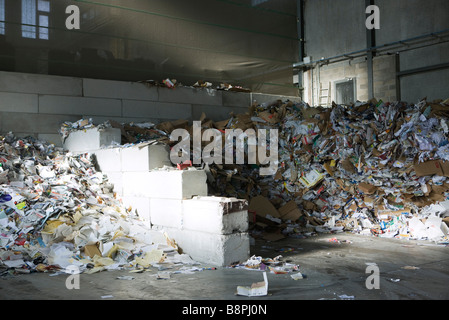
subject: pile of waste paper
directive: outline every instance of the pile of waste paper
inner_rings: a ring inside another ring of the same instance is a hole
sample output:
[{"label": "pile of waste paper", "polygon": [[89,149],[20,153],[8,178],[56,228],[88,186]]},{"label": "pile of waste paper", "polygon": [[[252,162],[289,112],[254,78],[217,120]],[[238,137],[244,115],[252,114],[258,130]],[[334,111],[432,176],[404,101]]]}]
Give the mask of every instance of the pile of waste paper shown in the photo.
[{"label": "pile of waste paper", "polygon": [[0,145],[0,274],[40,272],[77,269],[79,272],[92,273],[104,270],[121,269],[139,272],[162,263],[174,265],[196,264],[188,255],[178,253],[177,244],[161,232],[151,230],[131,208],[125,208],[113,192],[113,187],[102,173],[95,170],[95,166],[89,154],[73,155],[46,143],[30,138],[17,138],[12,133],[1,137]]},{"label": "pile of waste paper", "polygon": [[[251,105],[246,114],[231,114],[229,120],[211,121],[204,113],[200,119],[202,129],[214,128],[224,133],[226,129],[240,129],[244,132],[249,129],[278,129],[278,152],[277,173],[266,176],[260,175],[260,164],[200,164],[208,172],[208,186],[210,195],[241,198],[249,201],[253,236],[272,241],[288,236],[301,237],[322,232],[337,232],[348,231],[376,236],[438,241],[447,244],[449,216],[449,100],[434,102],[423,100],[416,104],[401,102],[390,103],[374,100],[348,105],[333,105],[329,108],[311,107],[306,103],[276,100],[272,102]],[[150,139],[173,146],[177,142],[169,139],[170,134],[174,129],[183,128],[191,132],[193,126],[187,119],[159,123],[121,124],[110,122],[102,125],[120,128],[122,132],[122,144],[131,144]]]},{"label": "pile of waste paper", "polygon": [[[334,105],[330,108],[311,108],[306,105],[286,107],[288,112],[282,110],[285,104],[272,105],[269,109],[261,112],[268,112],[280,120],[272,121],[280,127],[279,150],[280,168],[275,176],[262,179],[263,183],[259,183],[261,194],[277,207],[263,214],[271,214],[270,220],[282,223],[292,217],[293,222],[302,221],[302,225],[317,232],[348,231],[390,237],[447,241],[449,208],[449,152],[448,130],[449,110],[449,100],[438,103],[429,103],[425,100],[413,105],[399,102],[389,103],[374,100],[367,103],[360,103],[350,106]],[[252,199],[253,209],[264,208],[265,199],[259,196]],[[295,224],[283,228],[283,234],[295,232]]]}]

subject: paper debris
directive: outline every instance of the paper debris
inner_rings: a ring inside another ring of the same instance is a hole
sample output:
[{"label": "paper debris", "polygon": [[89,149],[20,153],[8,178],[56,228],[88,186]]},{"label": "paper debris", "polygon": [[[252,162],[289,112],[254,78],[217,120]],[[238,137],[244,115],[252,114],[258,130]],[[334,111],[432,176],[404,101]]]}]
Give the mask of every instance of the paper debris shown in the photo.
[{"label": "paper debris", "polygon": [[119,276],[117,277],[116,278],[116,279],[121,280],[134,280],[135,278],[131,276]]},{"label": "paper debris", "polygon": [[291,274],[291,278],[294,280],[299,280],[304,278],[302,274],[298,272],[298,273]]},{"label": "paper debris", "polygon": [[421,268],[414,266],[413,266],[403,266],[402,269],[409,270],[417,270]]},{"label": "paper debris", "polygon": [[250,297],[257,296],[266,296],[268,293],[268,282],[266,272],[263,272],[263,275],[264,281],[260,282],[254,283],[249,287],[243,286],[238,286],[237,289],[237,295],[241,295]]}]

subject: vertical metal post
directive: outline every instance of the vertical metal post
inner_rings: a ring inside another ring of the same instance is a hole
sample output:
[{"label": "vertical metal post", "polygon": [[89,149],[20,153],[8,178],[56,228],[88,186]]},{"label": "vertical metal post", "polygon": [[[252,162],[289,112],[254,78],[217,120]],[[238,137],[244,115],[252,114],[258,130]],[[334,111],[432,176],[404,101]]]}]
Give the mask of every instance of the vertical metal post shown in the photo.
[{"label": "vertical metal post", "polygon": [[[373,58],[375,55],[375,51],[370,49],[376,46],[375,35],[375,29],[370,29],[372,30],[367,29],[366,32],[366,44],[368,49],[369,49],[367,53],[367,65],[368,87],[368,95],[369,99],[375,98],[374,97],[374,85],[373,64]],[[369,5],[374,5],[374,0],[365,0],[365,3],[366,7],[371,6]]]},{"label": "vertical metal post", "polygon": [[[305,55],[304,36],[304,0],[297,0],[297,26],[298,48],[298,54],[299,58],[298,62],[302,62]],[[303,99],[303,89],[304,91],[303,76],[304,78],[303,70],[297,71],[298,81],[298,92],[301,99]]]},{"label": "vertical metal post", "polygon": [[305,49],[304,42],[304,35],[305,37],[304,28],[304,0],[297,0],[297,30],[299,55],[299,62],[302,62],[305,55],[304,54],[304,47]]},{"label": "vertical metal post", "polygon": [[402,97],[401,96],[401,78],[399,74],[400,72],[400,54],[398,53],[396,53],[395,58],[396,77],[396,99],[397,101],[401,101]]}]

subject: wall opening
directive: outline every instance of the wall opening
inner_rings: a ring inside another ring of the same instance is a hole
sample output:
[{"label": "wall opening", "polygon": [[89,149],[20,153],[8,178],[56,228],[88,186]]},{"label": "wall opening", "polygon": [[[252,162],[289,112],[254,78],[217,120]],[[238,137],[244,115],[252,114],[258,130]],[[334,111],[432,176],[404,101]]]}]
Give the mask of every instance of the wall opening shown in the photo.
[{"label": "wall opening", "polygon": [[339,104],[350,104],[355,102],[356,98],[356,91],[355,80],[356,79],[352,78],[350,79],[346,79],[338,81],[335,81],[335,91],[336,103]]}]

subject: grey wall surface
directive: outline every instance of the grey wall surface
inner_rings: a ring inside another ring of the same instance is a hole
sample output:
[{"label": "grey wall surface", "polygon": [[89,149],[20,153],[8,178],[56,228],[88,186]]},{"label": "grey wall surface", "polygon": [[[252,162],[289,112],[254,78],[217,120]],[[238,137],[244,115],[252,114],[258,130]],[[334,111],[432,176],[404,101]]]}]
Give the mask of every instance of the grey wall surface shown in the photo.
[{"label": "grey wall surface", "polygon": [[321,0],[315,1],[308,0],[305,4],[305,52],[307,56],[311,56],[313,60],[317,60],[334,56],[362,49],[366,46],[365,10],[364,1],[356,0]]},{"label": "grey wall surface", "polygon": [[376,41],[379,46],[391,42],[398,41],[449,28],[449,22],[448,18],[449,12],[449,1],[444,0],[374,0],[375,4],[380,8],[380,30],[376,31]]},{"label": "grey wall surface", "polygon": [[[415,103],[426,96],[428,100],[445,99],[449,97],[449,18],[449,0],[373,0],[380,10],[380,29],[375,31],[375,46],[379,48],[374,61],[373,86],[374,98],[399,100]],[[313,61],[368,49],[365,22],[368,16],[365,12],[367,2],[360,0],[322,0],[316,1],[306,0],[305,7],[306,56],[311,56]],[[340,62],[334,67],[330,64],[321,67],[317,76],[318,69],[314,69],[313,77],[308,73],[305,79],[305,101],[310,103],[313,95],[313,101],[318,101],[320,81],[324,87],[328,87],[328,81],[332,81],[331,87],[348,76],[356,78],[358,85],[357,97],[365,101],[366,95],[367,69],[363,63],[354,69],[356,62],[349,59],[345,66]],[[419,40],[409,41],[403,44],[397,43],[421,36]],[[438,33],[438,37],[429,34]],[[394,59],[397,53],[399,59]],[[366,53],[362,58],[367,59]],[[343,69],[337,72],[338,68]]]},{"label": "grey wall surface", "polygon": [[[376,41],[378,46],[393,42],[412,38],[431,33],[449,29],[449,0],[433,0],[429,1],[417,0],[398,0],[394,1],[384,0],[375,0],[381,11],[381,29],[376,32]],[[449,68],[437,70],[431,70],[400,77],[400,83],[401,99],[413,103],[425,97],[431,100],[449,98]],[[449,63],[449,44],[445,43],[404,51],[400,53],[399,71],[405,71]]]},{"label": "grey wall surface", "polygon": [[[280,78],[277,69],[288,70],[298,57],[298,44],[296,23],[296,0],[272,0],[254,4],[249,0],[216,1],[204,0],[108,0],[96,1],[50,0],[49,12],[43,13],[49,20],[48,40],[39,40],[39,27],[34,31],[36,39],[22,37],[22,12],[25,8],[20,0],[4,0],[5,26],[4,35],[0,34],[0,70],[88,78],[128,81],[175,79],[186,85],[192,85],[199,80],[212,82],[216,85],[225,82],[250,88],[255,91],[262,87],[265,93],[296,95],[292,80],[292,73],[284,72]],[[66,28],[66,8],[70,5],[78,6],[81,14],[79,30]],[[24,16],[31,15],[29,7]],[[25,27],[33,29],[33,23]]]},{"label": "grey wall surface", "polygon": [[217,121],[229,119],[231,113],[244,113],[248,111],[248,107],[254,102],[261,103],[278,99],[298,101],[299,97],[292,97],[264,94],[226,91],[210,89],[187,87],[177,87],[173,89],[161,87],[150,87],[142,83],[69,77],[8,72],[0,72],[0,133],[12,132],[18,136],[33,136],[61,146],[61,140],[58,132],[63,122],[68,121],[74,122],[82,118],[92,118],[95,124],[100,124],[107,120],[114,120],[120,123],[149,121],[155,123],[171,120],[185,119],[190,121],[199,119],[203,111],[209,119]]},{"label": "grey wall surface", "polygon": [[[444,43],[430,47],[426,47],[401,53],[400,56],[399,71],[421,70],[421,71],[405,75],[400,77],[400,87],[402,100],[413,102],[426,97],[430,100],[441,99],[445,99],[449,97],[449,43]],[[423,69],[438,65],[446,65],[445,68],[427,71]]]}]

